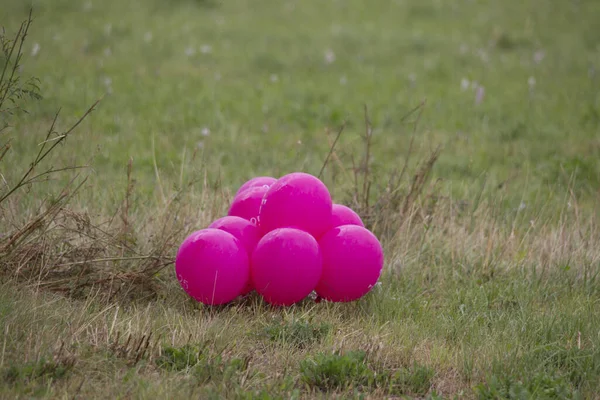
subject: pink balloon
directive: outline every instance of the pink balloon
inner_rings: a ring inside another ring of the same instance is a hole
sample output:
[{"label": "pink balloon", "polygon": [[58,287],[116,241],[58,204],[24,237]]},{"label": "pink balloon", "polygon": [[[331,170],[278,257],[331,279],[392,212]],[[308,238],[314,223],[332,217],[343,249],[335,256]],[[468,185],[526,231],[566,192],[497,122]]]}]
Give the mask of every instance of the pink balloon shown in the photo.
[{"label": "pink balloon", "polygon": [[323,257],[323,272],[316,289],[317,294],[327,300],[337,302],[347,302],[356,300],[368,293],[375,284],[379,278],[383,267],[384,257],[383,250],[379,241],[373,233],[362,227],[355,225],[343,225],[332,229],[325,234],[319,242]]},{"label": "pink balloon", "polygon": [[235,196],[250,188],[257,187],[266,186],[270,186],[278,180],[272,177],[266,176],[260,176],[251,179],[245,182],[237,191]]},{"label": "pink balloon", "polygon": [[283,305],[288,306],[300,301],[309,295],[315,288],[321,276],[322,268],[321,252],[317,241],[309,234],[301,230],[290,228],[280,228],[270,232],[260,240],[251,258],[251,279],[257,292],[262,295],[267,302],[276,305]]},{"label": "pink balloon", "polygon": [[266,233],[278,228],[287,227],[292,227],[306,231],[315,237],[319,237],[328,230],[330,226],[332,213],[332,201],[327,187],[317,178],[309,174],[299,172],[295,172],[282,177],[270,187],[265,194],[260,207],[259,220],[259,226],[262,232]]},{"label": "pink balloon", "polygon": [[[248,254],[248,257],[250,257],[260,239],[260,233],[258,227],[249,221],[237,216],[226,216],[216,220],[210,224],[208,228],[220,229],[231,234],[239,240],[245,248]],[[253,287],[249,279],[248,283],[241,294],[244,295],[252,291]]]},{"label": "pink balloon", "polygon": [[194,232],[185,239],[179,249],[176,257],[175,268],[178,280],[186,293],[198,301],[210,305],[224,304],[233,300],[241,294],[249,279],[249,260],[247,252],[242,243],[231,234],[222,230],[210,228]]},{"label": "pink balloon", "polygon": [[260,186],[247,189],[235,197],[228,213],[229,216],[237,216],[250,221],[255,224],[257,224],[257,220],[261,203],[264,195],[268,190],[269,188],[265,186]]},{"label": "pink balloon", "polygon": [[338,204],[333,204],[332,209],[332,223],[329,227],[333,228],[344,225],[355,225],[365,227],[359,215],[350,208],[344,205]]},{"label": "pink balloon", "polygon": [[251,255],[260,239],[260,233],[258,227],[247,220],[237,216],[225,216],[214,221],[207,227],[209,228],[220,229],[231,234],[239,240],[244,246],[247,251],[249,256]]}]

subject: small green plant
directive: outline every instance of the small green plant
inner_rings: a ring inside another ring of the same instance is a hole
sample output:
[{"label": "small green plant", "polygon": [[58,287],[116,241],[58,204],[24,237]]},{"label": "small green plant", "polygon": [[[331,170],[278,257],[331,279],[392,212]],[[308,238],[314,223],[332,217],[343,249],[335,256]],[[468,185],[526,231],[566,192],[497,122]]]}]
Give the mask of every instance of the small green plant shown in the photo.
[{"label": "small green plant", "polygon": [[380,374],[382,383],[387,383],[389,392],[395,394],[404,394],[409,393],[417,395],[424,395],[430,390],[435,371],[429,367],[414,363],[412,367],[408,368],[404,368],[392,374],[386,373]]},{"label": "small green plant", "polygon": [[478,385],[475,389],[478,398],[482,400],[501,399],[519,400],[532,399],[548,400],[555,399],[580,399],[581,397],[578,392],[573,389],[564,378],[546,374],[540,373],[528,379],[520,379],[513,376],[505,376],[501,377],[493,376],[489,379],[487,383]]},{"label": "small green plant", "polygon": [[279,324],[279,323],[267,326],[264,330],[264,334],[272,341],[290,344],[298,348],[304,348],[310,345],[321,341],[331,330],[331,325],[324,323],[316,324],[305,321],[294,321],[284,324]]},{"label": "small green plant", "polygon": [[69,373],[75,364],[75,360],[72,358],[60,358],[57,360],[47,360],[41,357],[38,361],[30,362],[20,365],[12,365],[4,371],[3,377],[4,381],[10,384],[26,383],[36,380],[55,380],[63,378]]},{"label": "small green plant", "polygon": [[600,377],[600,352],[596,349],[582,349],[575,347],[568,348],[552,344],[552,345],[542,346],[535,351],[532,356],[536,363],[545,368],[545,370],[552,371],[558,370],[566,377],[573,386],[577,388],[583,385],[587,382],[597,381]]},{"label": "small green plant", "polygon": [[[28,98],[36,100],[41,99],[39,88],[39,80],[35,78],[30,78],[24,81],[20,74],[21,62],[23,55],[24,45],[30,26],[33,21],[32,16],[31,10],[28,19],[22,22],[14,37],[10,38],[5,34],[4,30],[0,30],[0,134],[9,126],[8,118],[19,111],[25,111],[22,107],[23,101]],[[1,160],[10,146],[10,142],[2,143],[0,155]]]},{"label": "small green plant", "polygon": [[249,359],[234,358],[230,360],[223,360],[221,354],[213,358],[202,358],[194,367],[193,373],[196,378],[202,384],[210,382],[227,382],[225,383],[237,382],[237,378],[248,369]]},{"label": "small green plant", "polygon": [[432,378],[436,374],[431,368],[417,364],[409,368],[403,368],[395,372],[371,368],[366,361],[366,353],[362,351],[353,351],[343,355],[337,354],[319,354],[313,359],[304,360],[301,364],[302,380],[309,385],[324,391],[353,388],[363,390],[372,390],[379,388],[390,394],[398,395],[405,394],[424,395],[430,390]]},{"label": "small green plant", "polygon": [[343,355],[337,354],[318,354],[315,358],[304,360],[301,364],[301,372],[303,381],[309,385],[324,391],[340,389],[345,389],[352,387],[369,386],[374,382],[375,376],[374,372],[368,367],[365,361],[366,354],[362,351],[352,351]]},{"label": "small green plant", "polygon": [[160,368],[171,371],[182,371],[187,370],[202,384],[210,383],[237,382],[237,378],[248,369],[249,358],[233,358],[228,360],[224,360],[222,355],[210,356],[203,351],[203,347],[197,345],[187,344],[181,347],[177,347],[167,346],[163,348],[161,356],[157,358],[156,363]]},{"label": "small green plant", "polygon": [[187,344],[181,347],[177,347],[167,346],[162,349],[162,354],[156,359],[156,363],[160,368],[173,371],[181,371],[196,366],[202,358],[202,349],[196,345]]},{"label": "small green plant", "polygon": [[[19,73],[22,66],[23,48],[32,21],[32,10],[27,19],[21,25],[13,39],[8,38],[2,29],[0,33],[0,132],[1,135],[10,126],[9,117],[19,111],[26,112],[23,104],[26,99],[40,99],[38,79],[33,78],[23,81]],[[78,169],[84,166],[48,167],[43,172],[37,171],[54,151],[94,109],[98,101],[70,128],[59,134],[55,129],[58,118],[57,112],[48,130],[44,141],[38,146],[37,154],[28,167],[21,175],[20,179],[13,183],[5,181],[0,194],[0,205],[18,190],[29,187],[33,184],[65,171]],[[10,138],[0,136],[0,161],[3,161],[12,145]]]}]

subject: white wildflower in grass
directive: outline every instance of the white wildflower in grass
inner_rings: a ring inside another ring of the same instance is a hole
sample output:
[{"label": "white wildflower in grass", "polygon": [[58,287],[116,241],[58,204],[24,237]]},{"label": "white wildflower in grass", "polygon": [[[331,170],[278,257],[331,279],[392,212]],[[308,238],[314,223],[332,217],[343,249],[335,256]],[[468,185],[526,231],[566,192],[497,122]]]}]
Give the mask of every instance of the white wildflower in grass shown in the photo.
[{"label": "white wildflower in grass", "polygon": [[489,56],[485,50],[481,49],[478,50],[478,55],[480,59],[483,63],[488,63],[489,61]]},{"label": "white wildflower in grass", "polygon": [[462,91],[465,91],[469,89],[470,83],[468,79],[464,78],[461,81],[460,87]]},{"label": "white wildflower in grass", "polygon": [[416,78],[417,80],[416,74],[412,73],[408,75],[408,79],[411,84],[415,84],[416,82]]},{"label": "white wildflower in grass", "polygon": [[536,84],[536,80],[535,77],[531,76],[530,75],[527,82],[530,89],[532,89],[534,88]]},{"label": "white wildflower in grass", "polygon": [[108,94],[110,94],[113,92],[112,85],[112,80],[110,77],[106,76],[103,79],[103,83],[105,87]]},{"label": "white wildflower in grass", "polygon": [[336,59],[335,53],[330,49],[327,49],[324,54],[325,63],[328,64],[332,64]]},{"label": "white wildflower in grass", "polygon": [[543,50],[539,50],[535,52],[533,56],[533,59],[536,64],[539,64],[545,57],[545,53]]},{"label": "white wildflower in grass", "polygon": [[202,149],[204,148],[204,142],[202,141],[198,141],[196,144],[196,148],[201,150]]},{"label": "white wildflower in grass", "polygon": [[200,47],[201,54],[208,54],[212,52],[212,46],[207,44],[205,44]]},{"label": "white wildflower in grass", "polygon": [[33,48],[32,46],[31,56],[34,57],[39,53],[40,47],[39,43],[35,42],[37,43],[34,43]]},{"label": "white wildflower in grass", "polygon": [[270,81],[274,83],[278,82],[279,79],[277,74],[271,74],[270,77]]},{"label": "white wildflower in grass", "polygon": [[201,131],[201,134],[206,137],[210,135],[210,129],[207,127],[203,127]]},{"label": "white wildflower in grass", "polygon": [[186,56],[190,57],[194,55],[196,51],[193,46],[188,46],[185,50],[184,52]]}]

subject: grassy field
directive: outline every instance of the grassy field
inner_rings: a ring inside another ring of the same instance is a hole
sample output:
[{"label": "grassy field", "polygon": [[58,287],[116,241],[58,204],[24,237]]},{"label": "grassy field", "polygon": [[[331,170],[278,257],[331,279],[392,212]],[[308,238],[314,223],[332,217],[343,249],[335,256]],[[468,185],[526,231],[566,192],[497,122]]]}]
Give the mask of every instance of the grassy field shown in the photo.
[{"label": "grassy field", "polygon": [[[24,87],[30,77],[38,78],[40,99],[27,96],[0,104],[0,398],[384,398],[575,399],[600,398],[600,24],[600,2],[589,0],[424,1],[126,0],[0,0],[2,38],[13,39],[33,6],[33,14],[13,88]],[[269,308],[256,294],[217,309],[205,307],[186,297],[175,279],[172,262],[182,238],[226,213],[233,194],[244,181],[256,175],[279,176],[297,170],[319,175],[331,149],[322,177],[335,201],[353,206],[384,244],[386,262],[381,284],[361,300],[347,305],[307,301],[286,309]],[[99,98],[100,102],[73,131],[69,130]],[[0,54],[0,71],[16,59]],[[57,143],[39,164],[35,156]],[[32,163],[36,166],[18,186]]]}]

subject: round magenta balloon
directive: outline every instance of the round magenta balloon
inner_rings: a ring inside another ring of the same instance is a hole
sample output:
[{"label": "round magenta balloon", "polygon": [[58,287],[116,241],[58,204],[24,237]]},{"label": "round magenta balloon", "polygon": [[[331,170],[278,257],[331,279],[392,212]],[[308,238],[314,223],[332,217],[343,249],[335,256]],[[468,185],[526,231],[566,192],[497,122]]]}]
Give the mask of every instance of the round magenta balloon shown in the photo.
[{"label": "round magenta balloon", "polygon": [[278,180],[272,177],[266,176],[259,176],[261,177],[256,177],[249,180],[242,184],[238,190],[236,196],[246,190],[250,188],[256,187],[267,186],[269,187]]},{"label": "round magenta balloon", "polygon": [[[216,220],[208,226],[209,228],[220,229],[231,234],[239,240],[247,251],[249,257],[250,257],[260,239],[260,235],[258,227],[249,221],[240,217],[234,216],[226,216]],[[241,294],[244,295],[252,291],[253,287],[249,279],[248,283]]]},{"label": "round magenta balloon", "polygon": [[240,295],[247,284],[249,279],[249,260],[247,252],[242,243],[231,234],[219,229],[208,228],[193,233],[184,240],[179,249],[176,257],[175,268],[178,280],[186,293],[198,301],[210,305],[224,304],[233,300]]},{"label": "round magenta balloon", "polygon": [[331,223],[330,228],[333,228],[344,225],[355,225],[365,227],[359,215],[350,208],[344,205],[338,204],[333,204],[332,211],[332,219]]},{"label": "round magenta balloon", "polygon": [[317,178],[309,174],[299,172],[295,172],[282,177],[270,187],[264,196],[260,209],[259,218],[259,226],[262,232],[266,233],[278,228],[287,227],[292,227],[306,231],[315,237],[319,237],[329,229],[331,221],[332,209],[332,201],[327,187]]},{"label": "round magenta balloon", "polygon": [[208,228],[220,229],[231,234],[239,240],[244,246],[247,251],[249,256],[251,255],[260,239],[260,233],[258,227],[247,220],[237,216],[226,216],[216,220],[209,225]]},{"label": "round magenta balloon", "polygon": [[321,252],[317,241],[309,234],[301,230],[290,228],[280,228],[272,231],[265,235],[259,242],[251,258],[251,279],[256,290],[270,304],[288,306],[300,301],[309,295],[315,288],[321,276],[322,268]]},{"label": "round magenta balloon", "polygon": [[250,188],[235,196],[228,213],[229,216],[237,216],[245,219],[257,225],[259,211],[263,197],[269,188],[265,186],[256,187]]},{"label": "round magenta balloon", "polygon": [[337,302],[347,302],[356,300],[368,293],[375,284],[379,278],[383,267],[384,255],[380,242],[373,233],[363,227],[355,225],[343,225],[332,229],[325,234],[319,242],[323,259],[323,272],[316,289],[318,295],[327,300]]}]

